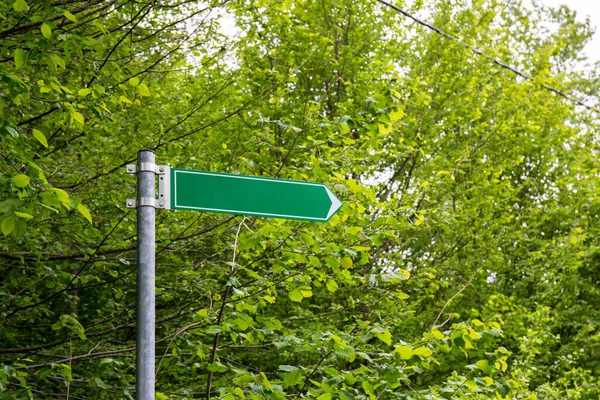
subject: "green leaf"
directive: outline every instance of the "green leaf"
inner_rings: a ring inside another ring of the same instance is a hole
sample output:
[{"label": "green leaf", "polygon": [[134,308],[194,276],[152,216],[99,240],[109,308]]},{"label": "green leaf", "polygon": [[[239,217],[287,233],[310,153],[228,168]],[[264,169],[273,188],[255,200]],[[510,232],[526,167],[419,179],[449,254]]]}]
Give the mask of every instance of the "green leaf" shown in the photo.
[{"label": "green leaf", "polygon": [[446,336],[443,333],[436,329],[433,329],[432,332],[431,332],[434,337],[439,340],[443,339]]},{"label": "green leaf", "polygon": [[52,36],[52,31],[49,25],[45,22],[41,25],[41,32],[43,36],[47,39],[50,39]]},{"label": "green leaf", "polygon": [[58,319],[60,320],[58,321],[51,326],[51,329],[54,330],[58,330],[65,326],[64,321],[62,319]]},{"label": "green leaf", "polygon": [[139,85],[139,81],[140,81],[138,77],[133,77],[128,80],[129,85],[135,87]]},{"label": "green leaf", "polygon": [[353,263],[351,258],[347,256],[346,256],[341,259],[340,264],[342,267],[343,268],[348,269],[352,267]]},{"label": "green leaf", "polygon": [[399,109],[395,111],[392,111],[389,115],[390,120],[392,121],[396,121],[401,119],[404,115],[404,111],[403,111]]},{"label": "green leaf", "polygon": [[51,192],[47,191],[41,193],[40,196],[42,199],[42,203],[40,204],[48,206],[51,208],[55,207],[60,208],[61,205],[57,198],[57,196]]},{"label": "green leaf", "polygon": [[287,365],[283,364],[285,365],[279,365],[278,368],[279,370],[287,372],[292,372],[298,370],[298,367],[296,367],[291,365]]},{"label": "green leaf", "polygon": [[355,235],[362,231],[364,229],[361,227],[355,226],[357,227],[352,227],[346,228],[345,232],[351,235]]},{"label": "green leaf", "polygon": [[502,384],[498,385],[498,393],[502,396],[507,396],[510,391],[510,387],[506,384]]},{"label": "green leaf", "polygon": [[164,394],[160,392],[156,392],[155,395],[157,400],[168,400],[168,397]]},{"label": "green leaf", "polygon": [[6,74],[2,77],[2,81],[9,84],[12,87],[26,87],[25,83],[22,79],[15,75],[10,74]]},{"label": "green leaf", "polygon": [[338,289],[338,285],[335,280],[331,279],[329,279],[326,284],[326,286],[329,291],[333,293]]},{"label": "green leaf", "polygon": [[302,378],[302,373],[299,369],[294,370],[294,371],[282,374],[283,381],[285,386],[291,387],[295,386],[301,382]]},{"label": "green leaf", "polygon": [[367,380],[363,380],[361,384],[361,385],[363,389],[367,395],[374,395],[375,393],[375,389],[373,385]]},{"label": "green leaf", "polygon": [[300,302],[302,301],[304,297],[300,291],[301,290],[295,289],[288,293],[288,297],[291,298],[289,299],[295,302]]},{"label": "green leaf", "polygon": [[262,298],[266,301],[271,304],[275,303],[276,299],[276,297],[270,295],[266,295]]},{"label": "green leaf", "polygon": [[394,353],[395,357],[400,359],[401,360],[406,360],[410,359],[413,355],[414,354],[413,350],[409,347],[405,345],[400,345],[395,348]]},{"label": "green leaf", "polygon": [[386,124],[378,124],[378,130],[380,135],[387,135],[392,129],[392,127]]},{"label": "green leaf", "polygon": [[6,236],[12,232],[15,226],[15,221],[13,217],[11,216],[7,216],[2,222],[0,226],[2,233]]},{"label": "green leaf", "polygon": [[480,339],[481,337],[481,335],[473,329],[472,328],[468,328],[467,331],[468,331],[468,335],[471,339],[476,340]]},{"label": "green leaf", "polygon": [[24,12],[29,10],[29,6],[27,4],[25,0],[16,0],[13,4],[13,9],[18,12]]},{"label": "green leaf", "polygon": [[480,360],[475,363],[475,364],[477,367],[485,373],[489,375],[492,374],[493,370],[492,366],[489,364],[487,360]]},{"label": "green leaf", "polygon": [[33,217],[33,216],[27,213],[15,211],[14,214],[19,217],[21,218],[28,219],[32,219]]},{"label": "green leaf", "polygon": [[72,120],[74,120],[78,122],[79,124],[84,125],[85,120],[83,115],[77,111],[71,110],[70,113]]},{"label": "green leaf", "polygon": [[92,223],[92,217],[89,211],[83,204],[79,203],[76,208],[89,222],[91,225]]},{"label": "green leaf", "polygon": [[207,366],[207,369],[212,372],[224,372],[228,370],[228,367],[224,365],[219,362],[213,362]]},{"label": "green leaf", "polygon": [[339,267],[339,262],[336,258],[330,257],[326,257],[326,260],[325,258],[326,263],[330,268],[335,269]]},{"label": "green leaf", "polygon": [[250,316],[243,314],[240,314],[230,322],[234,324],[241,330],[244,331],[249,328],[249,327],[254,325],[254,321]]},{"label": "green leaf", "polygon": [[420,347],[414,350],[414,354],[421,356],[426,358],[431,356],[432,355],[432,351],[429,348],[425,347]]},{"label": "green leaf", "polygon": [[0,213],[8,213],[14,211],[20,207],[21,207],[23,203],[24,202],[18,199],[8,199],[0,203]]},{"label": "green leaf", "polygon": [[77,19],[73,14],[68,11],[64,11],[63,14],[67,19],[73,22],[76,22],[77,20]]},{"label": "green leaf", "polygon": [[[57,92],[60,93],[62,93],[62,91],[61,86],[54,82],[50,82],[50,86]],[[54,62],[54,60],[51,56],[50,58],[52,61],[53,64]]]},{"label": "green leaf", "polygon": [[27,227],[26,222],[24,219],[17,219],[15,222],[14,228],[12,232],[13,236],[17,237],[23,235],[21,234],[25,233]]},{"label": "green leaf", "polygon": [[119,98],[119,101],[122,103],[133,104],[133,102],[125,96],[123,95],[122,94]]},{"label": "green leaf", "polygon": [[105,383],[100,377],[93,377],[88,383],[89,386],[102,388],[103,389],[108,389],[111,387]]},{"label": "green leaf", "polygon": [[310,264],[315,267],[319,267],[321,266],[321,262],[320,262],[319,258],[316,257],[311,255],[311,256],[308,257]]},{"label": "green leaf", "polygon": [[16,48],[14,54],[14,60],[16,68],[16,69],[20,69],[25,64],[26,54],[25,50],[24,50],[20,48]]},{"label": "green leaf", "polygon": [[[64,69],[66,69],[66,64],[63,58],[56,54],[53,54],[52,57],[57,65],[63,68]],[[70,91],[66,90],[64,90],[68,92]]]},{"label": "green leaf", "polygon": [[49,190],[53,192],[58,200],[62,206],[69,210],[70,208],[70,201],[68,193],[62,189],[56,188],[50,188]]},{"label": "green leaf", "polygon": [[343,339],[336,335],[332,333],[329,336],[338,346],[345,347],[347,344]]},{"label": "green leaf", "polygon": [[503,358],[499,358],[494,364],[494,367],[499,370],[502,371],[506,371],[508,365],[505,360],[506,357],[501,357]]},{"label": "green leaf", "polygon": [[19,136],[19,134],[17,130],[16,130],[12,127],[8,126],[4,126],[4,128],[11,136],[11,137],[15,138]]},{"label": "green leaf", "polygon": [[88,88],[84,88],[79,90],[78,91],[78,95],[82,97],[84,97],[88,95],[92,92],[92,89]]},{"label": "green leaf", "polygon": [[394,366],[388,366],[382,371],[382,375],[386,381],[390,384],[395,384],[402,375],[401,370]]},{"label": "green leaf", "polygon": [[211,326],[206,332],[206,334],[216,334],[221,332],[223,330],[218,326]]},{"label": "green leaf", "polygon": [[[73,380],[72,375],[72,370],[70,366],[66,364],[60,364],[60,365],[62,368],[61,374],[66,380],[70,382]],[[100,378],[95,378],[98,379]]]},{"label": "green leaf", "polygon": [[99,31],[105,35],[109,35],[110,33],[105,27],[96,20],[95,19],[92,23]]},{"label": "green leaf", "polygon": [[386,237],[385,234],[378,234],[371,236],[371,241],[377,246],[381,246],[386,241]]},{"label": "green leaf", "polygon": [[148,87],[144,84],[139,84],[136,88],[136,92],[141,96],[150,96],[150,93]]},{"label": "green leaf", "polygon": [[313,245],[315,242],[314,238],[310,235],[306,233],[301,233],[300,235],[302,242],[308,246],[309,246]]},{"label": "green leaf", "polygon": [[36,129],[32,129],[33,136],[45,147],[48,148],[48,143],[46,138],[44,134],[40,131]]},{"label": "green leaf", "polygon": [[43,203],[40,203],[41,206],[50,210],[56,213],[60,213],[60,211],[55,208],[52,207]]},{"label": "green leaf", "polygon": [[421,225],[424,221],[425,217],[423,213],[421,212],[419,212],[416,216],[417,219],[414,222],[415,225],[417,226]]},{"label": "green leaf", "polygon": [[391,344],[392,340],[392,336],[388,329],[384,330],[373,330],[373,332],[377,338],[386,344]]},{"label": "green leaf", "polygon": [[[56,63],[54,58],[50,55],[52,54],[47,54],[44,56],[44,60],[52,72],[55,72],[57,69]],[[60,89],[55,89],[57,88],[53,86],[57,84],[51,83],[51,85],[56,91],[60,92]],[[41,88],[40,91],[42,91]]]},{"label": "green leaf", "polygon": [[264,372],[260,372],[260,373],[255,379],[256,382],[257,380],[257,383],[262,383],[266,390],[267,389],[272,389],[272,387]]},{"label": "green leaf", "polygon": [[339,126],[341,132],[345,134],[350,132],[350,127],[346,124],[348,123],[340,123]]},{"label": "green leaf", "polygon": [[12,181],[13,185],[19,188],[23,188],[29,185],[30,181],[30,179],[27,175],[21,174],[14,176],[11,181]]}]

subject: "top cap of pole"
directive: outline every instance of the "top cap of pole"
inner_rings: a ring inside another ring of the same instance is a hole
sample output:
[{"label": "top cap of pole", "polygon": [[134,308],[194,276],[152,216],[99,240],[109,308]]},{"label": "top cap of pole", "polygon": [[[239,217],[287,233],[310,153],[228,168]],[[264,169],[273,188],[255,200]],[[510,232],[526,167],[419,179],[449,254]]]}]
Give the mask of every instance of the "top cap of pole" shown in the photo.
[{"label": "top cap of pole", "polygon": [[155,153],[154,150],[148,149],[144,149],[146,150],[142,150],[138,151],[138,155],[139,154],[143,152],[150,152],[154,154]]}]

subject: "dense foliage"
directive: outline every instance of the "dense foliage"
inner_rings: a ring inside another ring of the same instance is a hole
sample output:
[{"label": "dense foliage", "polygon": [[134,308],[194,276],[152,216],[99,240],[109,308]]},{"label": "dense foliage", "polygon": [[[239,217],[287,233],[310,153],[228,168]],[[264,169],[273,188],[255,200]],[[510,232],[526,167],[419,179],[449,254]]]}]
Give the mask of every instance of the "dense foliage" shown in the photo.
[{"label": "dense foliage", "polygon": [[[597,114],[547,90],[548,85],[594,104],[599,83],[593,66],[584,66],[580,53],[592,30],[565,7],[553,11],[514,0],[442,0],[405,6],[457,40],[440,35],[379,2],[350,0],[292,1],[91,0],[79,1],[13,0],[0,3],[0,193],[0,398],[135,398],[135,212],[125,208],[125,199],[134,197],[135,180],[124,172],[140,149],[154,149],[158,165],[324,182],[345,202],[342,210],[325,224],[188,212],[157,212],[157,399],[217,398],[418,399],[597,399],[600,395],[600,242],[600,214]],[[532,77],[528,80],[493,62],[495,57]]]}]

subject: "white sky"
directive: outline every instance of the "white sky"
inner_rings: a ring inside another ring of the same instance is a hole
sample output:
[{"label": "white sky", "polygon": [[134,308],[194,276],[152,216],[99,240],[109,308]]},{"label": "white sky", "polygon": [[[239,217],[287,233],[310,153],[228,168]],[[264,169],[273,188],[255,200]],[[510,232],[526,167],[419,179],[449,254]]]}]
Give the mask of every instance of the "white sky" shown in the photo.
[{"label": "white sky", "polygon": [[600,0],[539,0],[545,5],[554,7],[564,3],[573,10],[577,11],[577,16],[578,20],[583,21],[589,16],[592,25],[595,29],[595,33],[593,41],[589,43],[584,50],[589,57],[591,62],[600,61]]}]

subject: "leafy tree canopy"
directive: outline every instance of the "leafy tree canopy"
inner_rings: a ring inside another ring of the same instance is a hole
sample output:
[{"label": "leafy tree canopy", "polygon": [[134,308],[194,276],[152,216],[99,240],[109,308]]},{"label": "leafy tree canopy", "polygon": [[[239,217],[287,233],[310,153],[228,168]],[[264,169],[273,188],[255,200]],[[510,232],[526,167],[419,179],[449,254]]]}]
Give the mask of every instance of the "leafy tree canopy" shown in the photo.
[{"label": "leafy tree canopy", "polygon": [[344,0],[300,1],[87,0],[79,1],[10,0],[0,3],[0,229],[0,398],[135,398],[136,213],[125,208],[125,198],[132,197],[136,186],[123,167],[135,161],[137,150],[154,149],[158,165],[324,182],[344,201],[343,209],[326,224],[159,210],[157,214],[157,398],[284,399],[597,399],[600,395],[600,247],[596,234],[600,227],[597,95],[599,84],[596,66],[585,66],[581,51],[593,30],[564,5],[554,10],[516,0],[397,1],[398,8],[429,23],[429,28],[381,2]]}]

